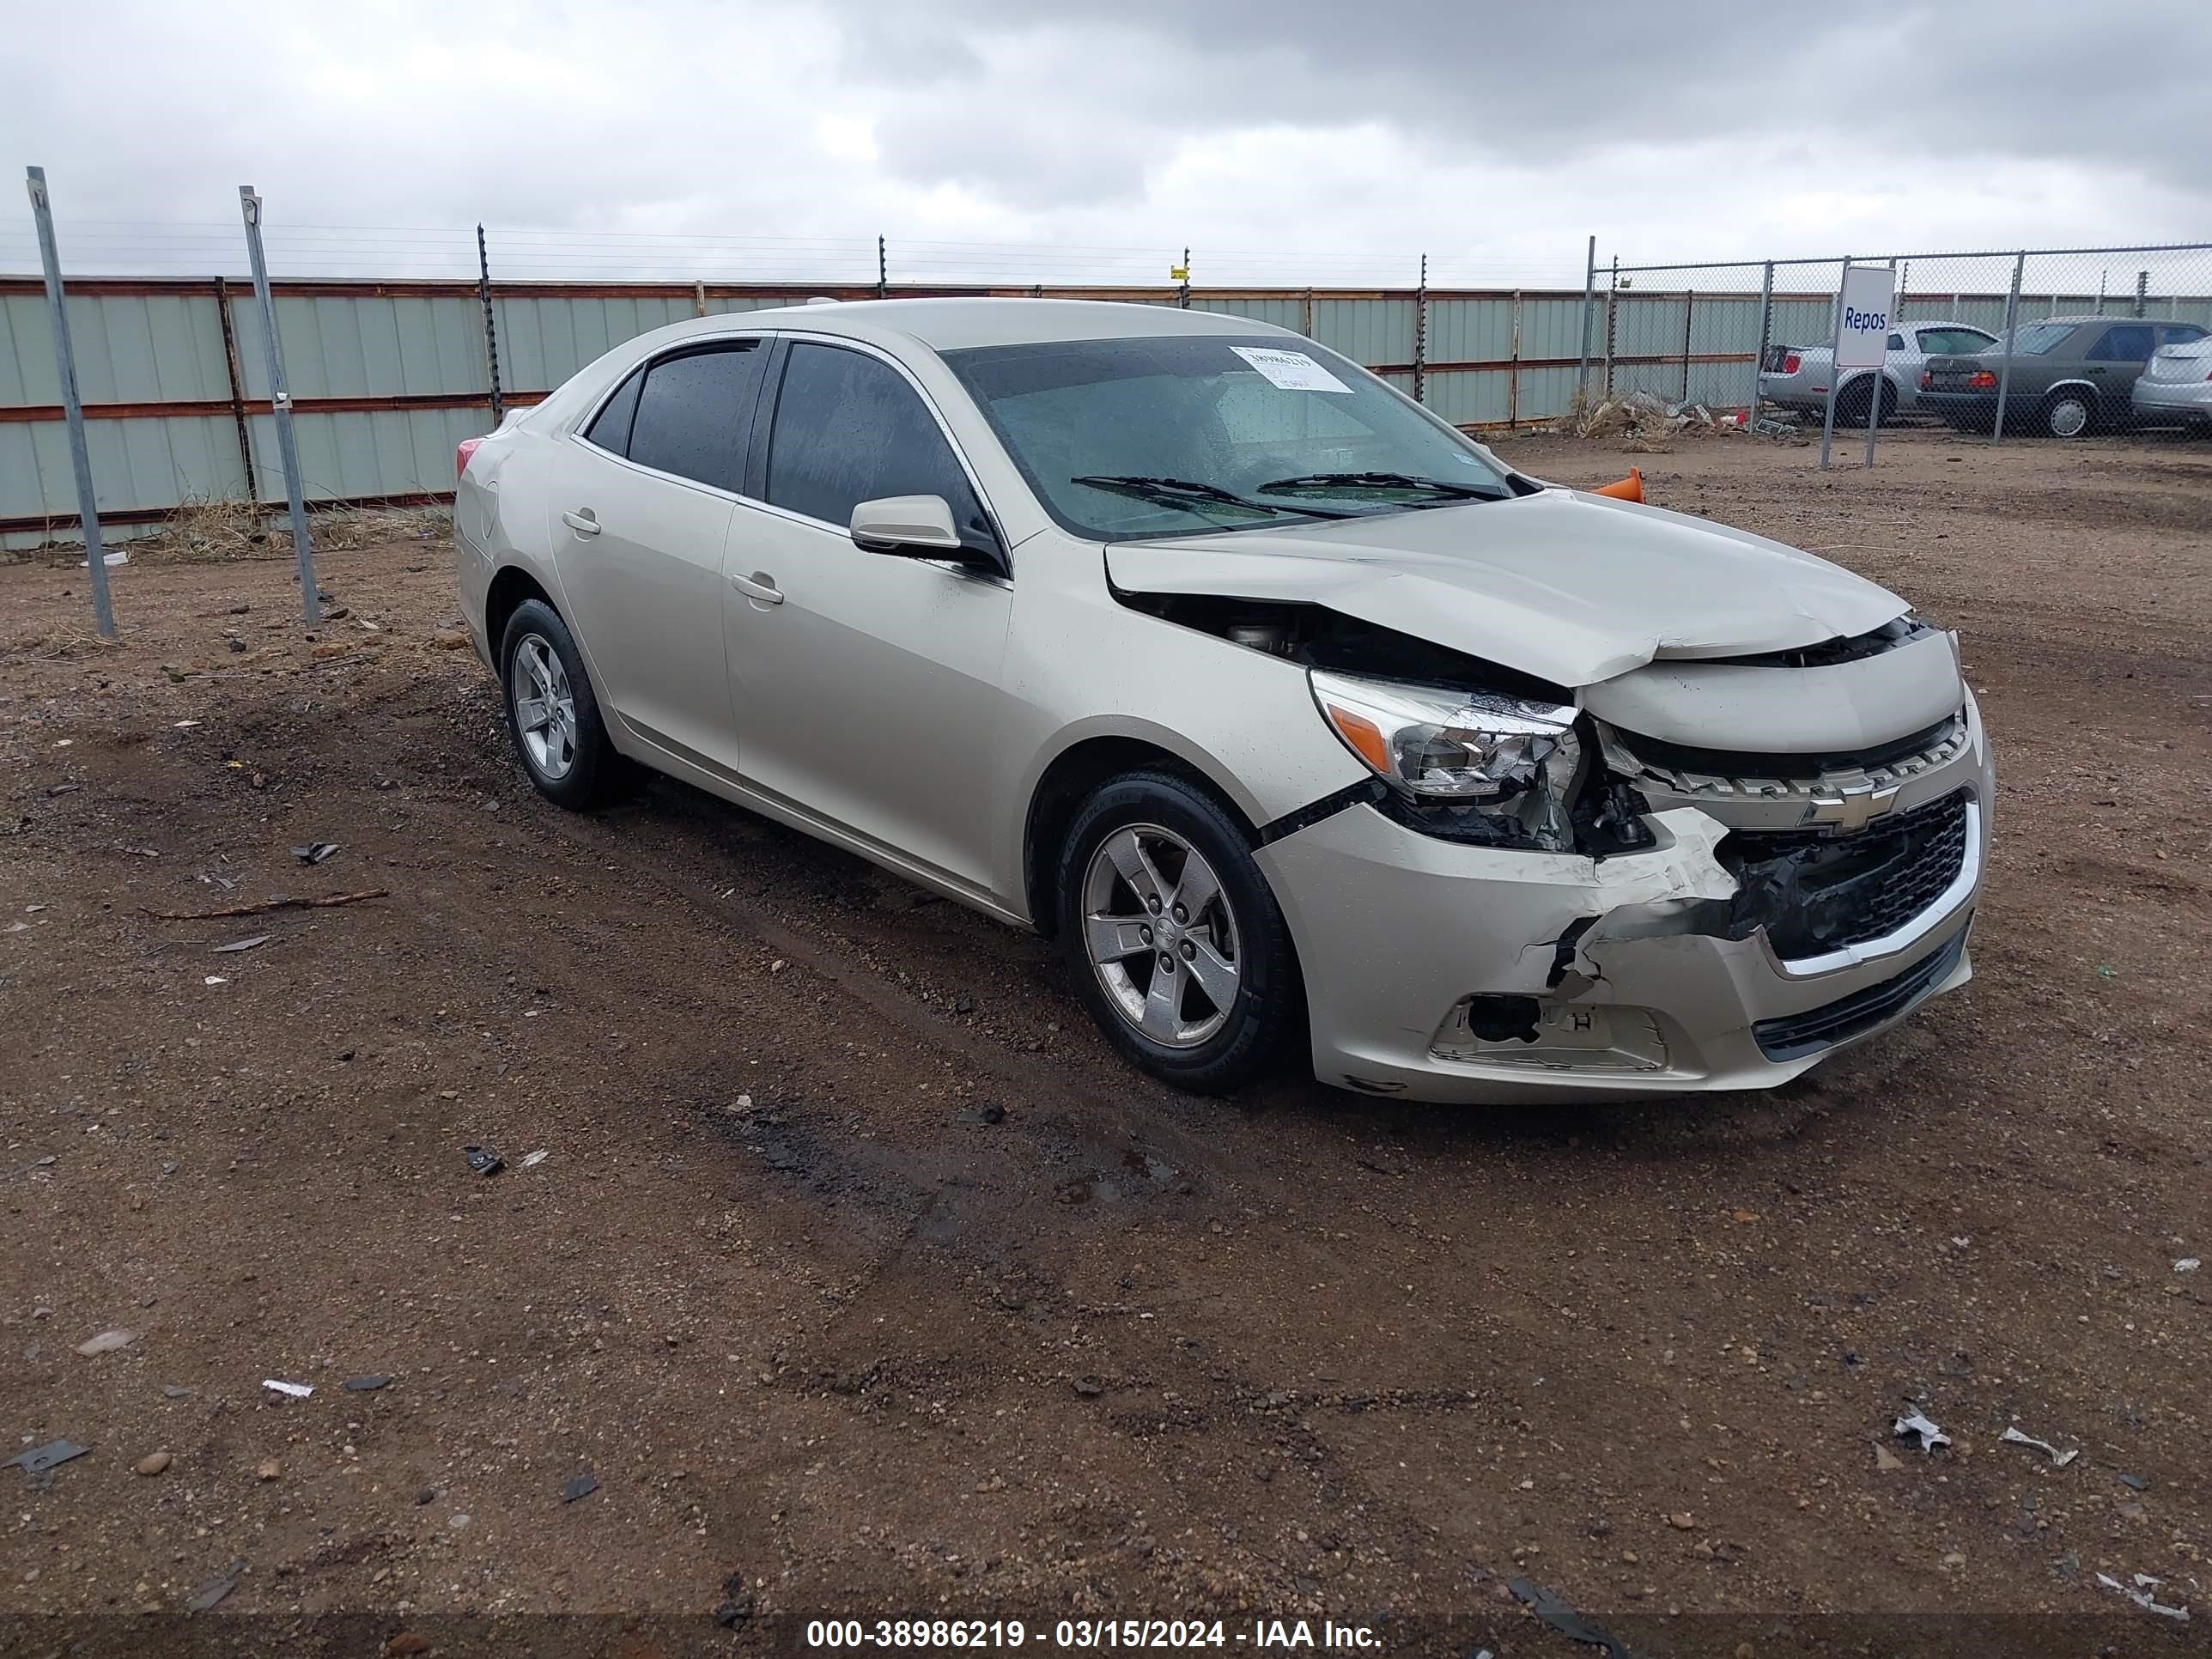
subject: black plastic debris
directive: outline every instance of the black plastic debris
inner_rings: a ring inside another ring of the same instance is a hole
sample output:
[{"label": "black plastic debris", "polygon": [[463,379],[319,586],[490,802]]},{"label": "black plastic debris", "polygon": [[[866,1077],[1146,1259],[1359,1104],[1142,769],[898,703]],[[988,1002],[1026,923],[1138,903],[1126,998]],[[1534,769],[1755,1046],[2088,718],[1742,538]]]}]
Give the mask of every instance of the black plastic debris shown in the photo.
[{"label": "black plastic debris", "polygon": [[2151,1484],[2149,1478],[2139,1474],[2123,1472],[2117,1474],[2117,1478],[2121,1484],[2138,1492],[2147,1491]]},{"label": "black plastic debris", "polygon": [[504,1159],[494,1151],[487,1147],[471,1145],[463,1148],[471,1172],[487,1177],[495,1176],[505,1168]]},{"label": "black plastic debris", "polygon": [[90,1449],[65,1438],[60,1438],[21,1452],[1,1463],[0,1467],[20,1467],[27,1476],[36,1476],[60,1465],[88,1454]]},{"label": "black plastic debris", "polygon": [[994,1127],[1004,1122],[1006,1115],[1004,1107],[994,1104],[987,1104],[971,1109],[962,1114],[960,1121]]},{"label": "black plastic debris", "polygon": [[380,1390],[388,1385],[392,1379],[388,1374],[366,1374],[347,1378],[343,1386],[348,1390],[363,1392]]},{"label": "black plastic debris", "polygon": [[573,1504],[589,1495],[599,1488],[599,1483],[592,1474],[585,1474],[572,1478],[563,1485],[561,1492],[561,1502],[565,1504]]},{"label": "black plastic debris", "polygon": [[242,1559],[233,1562],[222,1575],[204,1583],[186,1599],[185,1605],[189,1613],[198,1613],[210,1610],[229,1595],[246,1570],[247,1563]]},{"label": "black plastic debris", "polygon": [[1635,1659],[1628,1647],[1608,1632],[1577,1612],[1558,1595],[1522,1577],[1509,1581],[1510,1592],[1546,1624],[1570,1639],[1602,1648],[1611,1659]]},{"label": "black plastic debris", "polygon": [[337,844],[320,842],[291,846],[289,850],[292,855],[303,864],[311,865],[319,864],[339,850]]}]

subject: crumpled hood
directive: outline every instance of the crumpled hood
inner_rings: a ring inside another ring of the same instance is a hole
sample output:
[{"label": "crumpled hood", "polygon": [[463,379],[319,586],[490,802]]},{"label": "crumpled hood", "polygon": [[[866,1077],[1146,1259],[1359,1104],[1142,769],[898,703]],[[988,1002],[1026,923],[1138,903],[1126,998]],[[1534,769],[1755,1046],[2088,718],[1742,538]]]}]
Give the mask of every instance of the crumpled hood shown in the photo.
[{"label": "crumpled hood", "polygon": [[1559,489],[1511,500],[1190,539],[1116,544],[1106,550],[1108,575],[1121,591],[1314,603],[1575,689],[1612,678],[1661,657],[1740,656],[1794,648],[1867,632],[1906,612],[1906,604],[1884,588],[1813,556],[1753,534],[1641,505]]}]

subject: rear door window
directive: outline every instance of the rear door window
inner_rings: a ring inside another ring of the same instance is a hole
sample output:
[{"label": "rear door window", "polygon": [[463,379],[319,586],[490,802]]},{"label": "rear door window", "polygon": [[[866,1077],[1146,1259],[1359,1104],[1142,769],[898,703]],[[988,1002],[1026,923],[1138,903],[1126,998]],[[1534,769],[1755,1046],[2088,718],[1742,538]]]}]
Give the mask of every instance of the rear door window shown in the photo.
[{"label": "rear door window", "polygon": [[2148,324],[2124,324],[2108,328],[2088,353],[2091,361],[2118,362],[2146,362],[2154,349],[2154,329]]},{"label": "rear door window", "polygon": [[627,455],[637,464],[733,493],[741,489],[746,440],[765,354],[759,340],[727,342],[655,361],[647,367],[629,437]]},{"label": "rear door window", "polygon": [[646,372],[642,368],[632,373],[596,416],[583,435],[595,446],[617,455],[627,455],[635,409]]},{"label": "rear door window", "polygon": [[764,494],[773,504],[844,529],[860,502],[891,496],[928,494],[945,499],[961,533],[984,546],[996,544],[987,516],[934,416],[914,387],[889,363],[859,351],[801,341],[790,347],[771,431]]},{"label": "rear door window", "polygon": [[2192,325],[2169,325],[2160,329],[2160,342],[2161,345],[2192,343],[2205,339],[2207,332],[2203,328]]}]

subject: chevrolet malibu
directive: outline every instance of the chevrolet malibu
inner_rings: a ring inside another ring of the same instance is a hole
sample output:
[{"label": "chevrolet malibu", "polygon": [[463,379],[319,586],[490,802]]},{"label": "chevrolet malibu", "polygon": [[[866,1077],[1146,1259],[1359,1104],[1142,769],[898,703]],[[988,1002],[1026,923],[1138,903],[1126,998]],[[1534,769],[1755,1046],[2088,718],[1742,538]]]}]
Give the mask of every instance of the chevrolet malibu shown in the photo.
[{"label": "chevrolet malibu", "polygon": [[819,304],[678,323],[619,346],[492,434],[462,445],[455,520],[459,596],[479,653],[498,677],[520,763],[550,801],[585,809],[659,771],[854,852],[945,896],[1059,941],[1077,994],[1125,1056],[1177,1087],[1227,1091],[1296,1047],[1325,1083],[1369,1094],[1457,1103],[1675,1093],[1778,1084],[1969,979],[1967,939],[1989,838],[1992,763],[1954,640],[1874,582],[1759,536],[1531,478],[1362,369],[1304,337],[1239,318],[1133,305],[981,298]]}]

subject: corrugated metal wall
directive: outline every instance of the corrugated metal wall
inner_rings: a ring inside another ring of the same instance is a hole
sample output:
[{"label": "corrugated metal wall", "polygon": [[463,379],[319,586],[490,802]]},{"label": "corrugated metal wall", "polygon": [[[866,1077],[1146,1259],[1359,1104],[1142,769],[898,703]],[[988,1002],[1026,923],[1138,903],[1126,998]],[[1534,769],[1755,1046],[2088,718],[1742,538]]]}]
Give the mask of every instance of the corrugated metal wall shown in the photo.
[{"label": "corrugated metal wall", "polygon": [[[68,303],[100,508],[118,537],[192,499],[281,499],[258,311],[249,288],[209,280],[102,279],[72,284]],[[471,284],[397,282],[278,283],[274,304],[294,407],[307,495],[315,501],[432,495],[449,491],[454,446],[488,424],[490,377],[481,300]],[[1546,421],[1570,409],[1586,324],[1580,292],[1438,290],[1415,291],[1194,290],[1191,305],[1301,331],[1370,368],[1457,424],[1485,427]],[[606,350],[672,321],[794,303],[815,290],[702,284],[494,284],[500,381],[512,402],[532,402]],[[1588,324],[1594,383],[1735,407],[1751,393],[1759,307],[1755,293],[1633,291],[1598,298]],[[0,534],[9,546],[38,543],[76,517],[48,314],[38,283],[0,278]],[[1826,338],[1832,303],[1824,293],[1777,295],[1769,338],[1778,344]],[[1905,313],[2002,325],[2002,295],[1910,294]],[[1176,290],[932,289],[1131,300],[1173,306]],[[2022,317],[2096,309],[2095,295],[2022,295]],[[2212,325],[2212,298],[2151,301],[2150,313]],[[866,298],[872,289],[830,289],[842,298]]]}]

